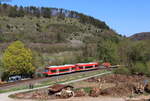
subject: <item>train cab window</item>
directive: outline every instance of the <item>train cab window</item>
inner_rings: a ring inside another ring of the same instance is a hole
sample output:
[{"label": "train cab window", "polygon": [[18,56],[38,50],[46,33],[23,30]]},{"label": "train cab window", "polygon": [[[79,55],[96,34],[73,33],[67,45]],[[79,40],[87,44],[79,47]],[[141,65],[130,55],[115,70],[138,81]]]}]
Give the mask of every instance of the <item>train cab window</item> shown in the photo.
[{"label": "train cab window", "polygon": [[75,68],[72,68],[72,70],[75,70]]},{"label": "train cab window", "polygon": [[56,73],[56,70],[51,70],[52,73]]},{"label": "train cab window", "polygon": [[69,71],[69,69],[61,69],[58,71],[63,72]]},{"label": "train cab window", "polygon": [[86,66],[85,68],[89,69],[87,68],[93,68],[93,66]]},{"label": "train cab window", "polygon": [[98,65],[95,65],[95,67],[98,67]]},{"label": "train cab window", "polygon": [[79,69],[83,69],[83,66],[79,66]]},{"label": "train cab window", "polygon": [[46,70],[45,68],[45,72],[49,72],[49,71],[48,67]]}]

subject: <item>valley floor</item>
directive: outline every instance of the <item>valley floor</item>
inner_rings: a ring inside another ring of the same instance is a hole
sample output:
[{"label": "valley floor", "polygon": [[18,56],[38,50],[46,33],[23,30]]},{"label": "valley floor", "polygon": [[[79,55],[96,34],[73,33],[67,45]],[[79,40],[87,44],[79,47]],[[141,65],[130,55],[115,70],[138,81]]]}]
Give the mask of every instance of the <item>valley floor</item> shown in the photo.
[{"label": "valley floor", "polygon": [[[53,101],[124,101],[126,100],[122,98],[118,98],[106,97],[100,97],[102,96],[96,98],[90,97],[73,97],[68,99],[64,99],[50,100]],[[14,93],[16,92],[11,92],[13,93],[8,93],[0,94],[0,97],[2,101],[38,101],[36,100],[29,100],[17,99],[13,99],[8,97],[9,95]]]},{"label": "valley floor", "polygon": [[[86,80],[80,79],[80,82],[76,82],[79,80],[74,80],[70,82],[65,82],[68,83],[66,84],[71,83],[71,85],[77,88],[91,87],[95,87],[99,86],[96,84],[98,84],[97,80],[101,80],[102,83],[104,79],[105,80],[105,84],[102,85],[101,94],[106,94],[104,95],[100,95],[97,97],[84,96],[82,97],[73,97],[66,99],[61,99],[55,98],[55,99],[48,95],[49,97],[49,99],[48,100],[42,99],[44,98],[42,97],[47,98],[47,93],[43,93],[43,91],[47,91],[46,87],[47,86],[38,88],[22,90],[10,92],[0,94],[0,101],[148,101],[150,100],[142,100],[145,99],[150,99],[150,95],[147,93],[135,95],[134,95],[131,99],[129,95],[131,95],[131,87],[129,86],[133,86],[130,84],[134,83],[135,85],[135,83],[139,84],[140,81],[144,81],[145,79],[149,80],[150,79],[143,76],[135,76],[117,75],[113,74],[102,76],[100,76],[104,73],[100,74],[99,75],[99,76],[94,77],[86,78]],[[125,85],[125,82],[128,81],[128,85]],[[36,100],[35,99],[38,94],[38,99]],[[118,85],[113,85],[114,82],[114,84],[116,83]],[[27,91],[31,91],[32,92],[27,92]],[[11,94],[11,98],[9,97]],[[22,93],[25,92],[27,93]],[[17,98],[19,99],[14,99]],[[73,82],[75,83],[72,83]],[[33,90],[35,91],[32,91]],[[76,93],[77,95],[77,92]]]}]

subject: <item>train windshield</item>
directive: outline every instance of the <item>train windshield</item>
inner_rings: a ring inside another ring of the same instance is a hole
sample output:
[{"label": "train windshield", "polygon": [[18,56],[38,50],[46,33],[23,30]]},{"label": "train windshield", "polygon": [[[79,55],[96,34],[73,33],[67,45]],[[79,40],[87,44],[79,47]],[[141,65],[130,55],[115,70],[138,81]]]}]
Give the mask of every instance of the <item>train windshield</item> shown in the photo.
[{"label": "train windshield", "polygon": [[51,70],[52,73],[56,73],[58,71],[54,70]]},{"label": "train windshield", "polygon": [[50,70],[47,68],[46,67],[45,72],[48,72]]}]

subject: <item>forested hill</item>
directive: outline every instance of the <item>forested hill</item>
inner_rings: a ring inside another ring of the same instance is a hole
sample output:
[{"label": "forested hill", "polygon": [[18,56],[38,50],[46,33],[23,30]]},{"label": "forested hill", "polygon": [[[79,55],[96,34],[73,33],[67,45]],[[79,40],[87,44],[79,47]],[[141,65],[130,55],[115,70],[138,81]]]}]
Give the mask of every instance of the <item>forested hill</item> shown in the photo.
[{"label": "forested hill", "polygon": [[131,36],[130,38],[134,40],[150,40],[150,32],[140,32],[142,33],[138,33]]},{"label": "forested hill", "polygon": [[104,23],[106,22],[103,22],[90,16],[87,16],[81,13],[75,12],[77,11],[72,11],[63,9],[55,8],[51,8],[43,7],[39,8],[32,6],[28,7],[24,7],[20,6],[21,7],[15,6],[13,6],[5,4],[1,4],[0,7],[0,15],[2,16],[17,17],[32,16],[38,17],[51,18],[52,16],[56,16],[60,18],[60,19],[64,19],[65,17],[74,18],[78,18],[81,23],[86,24],[91,24],[95,26],[96,27],[100,28],[109,29],[109,27]]},{"label": "forested hill", "polygon": [[[150,40],[142,40],[137,37],[142,35],[142,39],[147,39],[150,33],[138,34],[130,38],[135,38],[142,41],[133,41],[123,37],[118,34],[102,21],[86,15],[73,11],[66,10],[62,9],[52,8],[48,8],[40,7],[42,8],[32,7],[21,7],[13,6],[5,4],[1,4],[0,7],[0,74],[2,71],[4,63],[3,62],[5,50],[7,49],[8,45],[14,45],[10,51],[13,50],[16,56],[19,51],[15,52],[17,47],[19,50],[20,45],[15,43],[21,43],[23,47],[30,48],[32,52],[32,63],[36,69],[38,71],[42,70],[46,65],[53,65],[72,64],[84,62],[100,61],[101,62],[109,62],[112,64],[120,64],[128,67],[126,68],[119,68],[116,72],[124,74],[145,74],[150,76],[150,55],[149,50],[150,52],[150,46],[149,44]],[[18,57],[15,65],[11,60],[11,63],[13,63],[12,68],[16,67],[16,64],[21,63]],[[9,55],[5,55],[12,60]],[[25,55],[21,55],[21,57]]]},{"label": "forested hill", "polygon": [[[108,37],[113,35],[119,36],[104,23],[106,22],[101,21],[90,16],[85,15],[74,11],[71,11],[63,9],[53,8],[49,8],[43,7],[39,8],[32,6],[28,7],[24,7],[20,6],[21,7],[16,6],[12,6],[7,4],[1,4],[0,7],[0,15],[1,19],[0,28],[1,29],[0,32],[2,33],[0,38],[1,40],[1,42],[13,41],[18,39],[27,39],[28,41],[37,42],[42,41],[46,43],[50,43],[50,39],[49,41],[45,39],[43,41],[40,36],[47,38],[51,37],[52,38],[50,34],[47,36],[47,35],[52,29],[55,34],[57,27],[57,32],[53,37],[57,36],[59,39],[63,35],[63,37],[70,37],[67,35],[68,36],[64,36],[67,34],[61,34],[62,33],[70,33],[70,35],[76,33],[76,32],[87,33],[85,34],[92,33],[90,34],[94,35],[93,33],[101,34],[103,37],[108,36]],[[26,37],[32,37],[33,39],[34,40],[29,40],[31,39]],[[21,35],[14,35],[13,34],[19,34],[17,33],[21,33]],[[11,39],[12,34],[14,36],[15,38]],[[32,36],[31,36],[27,34],[32,33]],[[60,33],[61,35],[58,35],[58,31]],[[34,37],[34,33],[38,33],[35,35]],[[8,36],[8,40],[6,37],[4,36]],[[40,38],[36,40],[36,37]],[[62,38],[63,42],[65,39]],[[51,42],[55,43],[54,41]],[[43,33],[44,31],[45,35]],[[23,34],[25,33],[26,35]],[[39,35],[42,34],[44,35]],[[17,36],[17,38],[15,37],[16,36]],[[11,36],[10,34],[11,32]]]},{"label": "forested hill", "polygon": [[40,7],[42,8],[32,7],[21,7],[13,6],[5,4],[1,4],[0,7],[0,52],[3,53],[3,52],[9,44],[17,40],[19,40],[23,42],[29,48],[39,55],[40,60],[44,62],[43,65],[50,63],[55,65],[58,64],[73,63],[89,61],[94,61],[95,59],[99,60],[100,59],[107,61],[113,61],[114,55],[113,50],[112,52],[111,48],[115,49],[115,46],[122,37],[115,32],[106,25],[105,22],[101,21],[90,16],[89,16],[73,11],[66,10],[62,9],[52,8],[48,8]]}]

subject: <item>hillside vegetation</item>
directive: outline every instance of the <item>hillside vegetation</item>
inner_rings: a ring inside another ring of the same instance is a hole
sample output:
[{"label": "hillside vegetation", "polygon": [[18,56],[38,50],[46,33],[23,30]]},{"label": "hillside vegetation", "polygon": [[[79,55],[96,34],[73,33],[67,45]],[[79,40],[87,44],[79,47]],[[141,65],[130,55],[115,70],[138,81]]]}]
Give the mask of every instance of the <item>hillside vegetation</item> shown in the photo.
[{"label": "hillside vegetation", "polygon": [[131,36],[130,38],[133,40],[150,40],[150,32],[140,32],[142,33],[137,33]]},{"label": "hillside vegetation", "polygon": [[12,6],[5,4],[1,4],[0,7],[0,56],[1,60],[0,63],[1,71],[6,71],[2,68],[4,67],[3,62],[3,55],[6,51],[8,46],[12,44],[17,41],[21,41],[25,44],[25,48],[30,48],[33,54],[33,60],[32,62],[34,67],[36,67],[36,71],[41,71],[45,66],[50,65],[72,64],[82,62],[89,62],[96,61],[105,62],[109,62],[113,64],[122,64],[127,67],[120,70],[116,71],[117,72],[123,71],[123,73],[132,74],[138,73],[142,73],[149,74],[150,70],[149,68],[150,64],[150,53],[149,55],[150,47],[148,44],[149,41],[132,41],[121,36],[114,31],[104,22],[89,16],[73,11],[66,10],[62,9],[52,8],[48,8],[40,7],[42,8],[32,7],[22,7]]},{"label": "hillside vegetation", "polygon": [[[0,45],[0,49],[3,51],[7,46],[10,43],[17,40],[23,41],[26,45],[38,54],[42,55],[46,61],[44,59],[44,62],[48,63],[49,59],[51,61],[57,61],[58,63],[54,62],[54,64],[64,64],[65,62],[69,63],[73,63],[78,61],[74,61],[77,55],[78,57],[82,56],[83,51],[87,49],[84,48],[88,48],[90,49],[88,53],[85,54],[89,57],[97,56],[97,46],[99,41],[105,40],[109,40],[113,42],[118,42],[120,36],[118,35],[112,30],[103,22],[95,19],[92,17],[81,14],[76,12],[53,8],[46,8],[26,7],[24,8],[15,6],[15,7],[8,5],[4,4],[0,6],[0,39],[1,44]],[[58,59],[60,55],[60,58],[70,58],[66,61],[62,60],[63,62],[58,61]],[[55,58],[50,58],[54,55]],[[65,54],[71,54],[69,55],[65,56],[67,55]],[[95,53],[91,52],[90,51],[95,51],[93,52]],[[59,56],[56,54],[59,53]]]}]

